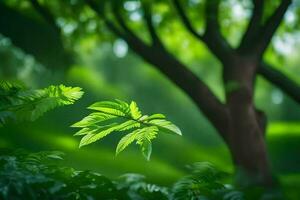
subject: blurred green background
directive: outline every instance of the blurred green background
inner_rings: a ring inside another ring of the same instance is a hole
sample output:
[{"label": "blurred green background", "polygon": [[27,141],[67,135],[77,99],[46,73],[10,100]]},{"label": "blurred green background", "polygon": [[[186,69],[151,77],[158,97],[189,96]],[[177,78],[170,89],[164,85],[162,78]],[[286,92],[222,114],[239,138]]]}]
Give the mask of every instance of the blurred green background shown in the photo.
[{"label": "blurred green background", "polygon": [[[21,80],[29,87],[38,88],[53,84],[63,83],[69,86],[78,86],[83,88],[85,95],[76,104],[51,111],[37,121],[30,123],[10,124],[1,130],[0,148],[22,148],[35,151],[42,150],[58,150],[66,153],[66,164],[76,168],[94,170],[112,178],[124,173],[132,172],[145,174],[150,181],[165,185],[169,185],[186,173],[185,165],[200,161],[208,161],[225,171],[232,172],[233,169],[228,151],[222,141],[213,128],[188,97],[157,70],[143,61],[129,50],[127,45],[123,40],[113,37],[111,33],[98,34],[97,30],[101,28],[94,16],[93,21],[75,21],[71,17],[61,16],[62,39],[68,51],[72,53],[73,61],[66,68],[60,68],[56,66],[50,67],[23,48],[14,43],[15,37],[10,38],[7,34],[0,34],[0,78],[5,79],[14,79]],[[183,137],[161,134],[154,142],[152,158],[149,163],[145,160],[134,145],[119,156],[115,157],[115,147],[121,136],[117,134],[111,134],[106,139],[78,150],[79,138],[72,136],[77,130],[69,126],[89,113],[86,107],[96,101],[117,99],[128,101],[135,100],[144,113],[162,113],[167,115],[169,119],[179,126],[183,133]],[[300,198],[298,192],[300,188],[300,106],[280,91],[259,77],[256,84],[256,105],[267,113],[269,122],[268,126],[267,143],[274,173],[278,175],[288,195]],[[195,41],[181,26],[179,22],[173,22],[166,28],[159,28],[162,33],[175,33],[164,38],[166,43],[172,52],[189,65],[192,70],[203,79],[218,96],[223,99],[220,64],[216,60],[203,45]],[[286,35],[282,33],[289,24],[287,18],[286,25],[282,27],[265,56],[267,60],[278,65],[283,72],[300,84],[300,56],[300,37],[298,32],[287,33],[290,41],[286,42]],[[41,20],[27,3],[15,1],[3,1],[11,8],[36,21]],[[56,8],[55,12],[60,13],[58,2],[54,1],[48,5]],[[234,39],[239,32],[234,30],[228,34]],[[235,27],[243,27],[243,21],[237,21]],[[17,37],[21,39],[25,36],[20,33]]]}]

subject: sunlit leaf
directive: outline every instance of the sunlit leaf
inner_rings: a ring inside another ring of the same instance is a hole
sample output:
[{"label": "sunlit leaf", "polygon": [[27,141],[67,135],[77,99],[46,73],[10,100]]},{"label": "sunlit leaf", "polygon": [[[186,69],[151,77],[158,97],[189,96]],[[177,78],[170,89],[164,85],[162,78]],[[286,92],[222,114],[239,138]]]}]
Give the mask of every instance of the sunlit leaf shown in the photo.
[{"label": "sunlit leaf", "polygon": [[132,101],[130,105],[130,109],[131,115],[133,119],[138,119],[142,116],[141,112],[140,112],[138,107],[137,106],[136,102]]},{"label": "sunlit leaf", "polygon": [[129,145],[136,140],[137,134],[139,133],[140,129],[134,131],[133,132],[126,135],[120,140],[117,146],[116,151],[116,155],[117,155],[122,151]]},{"label": "sunlit leaf", "polygon": [[120,100],[113,101],[106,101],[96,102],[87,108],[95,111],[80,121],[72,125],[72,127],[78,127],[82,129],[75,134],[77,136],[83,136],[79,145],[81,147],[93,143],[114,132],[130,132],[122,138],[119,142],[116,149],[116,156],[135,141],[139,146],[144,157],[149,161],[152,151],[152,140],[155,139],[159,131],[181,135],[180,129],[169,121],[165,120],[165,116],[161,114],[143,115],[134,101],[129,104]]},{"label": "sunlit leaf", "polygon": [[46,112],[57,107],[67,105],[73,104],[74,102],[82,97],[83,93],[79,87],[68,87],[61,85],[56,86],[52,85],[48,87],[43,89],[33,90],[27,89],[17,84],[1,81],[0,86],[0,123],[2,124],[6,123],[7,120],[11,119],[20,121],[25,120],[33,121],[40,117]]},{"label": "sunlit leaf", "polygon": [[182,133],[180,129],[175,125],[169,121],[162,119],[154,119],[149,121],[149,124],[154,125],[155,125],[161,130],[167,133],[174,133],[180,135],[182,135]]}]

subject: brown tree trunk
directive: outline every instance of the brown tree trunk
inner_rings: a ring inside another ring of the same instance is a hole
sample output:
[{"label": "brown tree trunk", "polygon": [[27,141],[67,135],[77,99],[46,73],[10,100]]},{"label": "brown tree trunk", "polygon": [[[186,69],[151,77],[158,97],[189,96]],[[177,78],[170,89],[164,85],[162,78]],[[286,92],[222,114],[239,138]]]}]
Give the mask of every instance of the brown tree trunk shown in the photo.
[{"label": "brown tree trunk", "polygon": [[253,101],[253,90],[256,71],[258,65],[256,61],[249,58],[245,58],[242,56],[236,56],[231,63],[224,63],[224,81],[226,92],[226,102],[229,114],[229,120],[227,138],[227,144],[231,152],[233,161],[236,167],[237,179],[238,184],[243,186],[252,185],[256,185],[271,186],[273,183],[269,164],[264,136],[265,127],[264,120],[261,113],[258,114]]}]

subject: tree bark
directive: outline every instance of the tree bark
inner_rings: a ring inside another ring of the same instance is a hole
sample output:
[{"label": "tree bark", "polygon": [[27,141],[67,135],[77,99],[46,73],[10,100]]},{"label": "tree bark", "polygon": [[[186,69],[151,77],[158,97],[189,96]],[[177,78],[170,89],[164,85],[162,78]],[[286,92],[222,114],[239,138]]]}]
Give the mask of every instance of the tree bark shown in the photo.
[{"label": "tree bark", "polygon": [[229,120],[229,132],[226,134],[228,138],[227,144],[232,155],[232,159],[235,165],[237,174],[237,180],[238,185],[245,186],[256,185],[271,186],[273,183],[264,136],[265,134],[265,119],[261,120],[262,113],[257,111],[253,101],[254,85],[257,66],[258,68],[258,62],[250,58],[246,58],[240,55],[237,55],[232,62],[224,64],[224,82],[226,90],[226,102],[229,112],[230,119]]}]

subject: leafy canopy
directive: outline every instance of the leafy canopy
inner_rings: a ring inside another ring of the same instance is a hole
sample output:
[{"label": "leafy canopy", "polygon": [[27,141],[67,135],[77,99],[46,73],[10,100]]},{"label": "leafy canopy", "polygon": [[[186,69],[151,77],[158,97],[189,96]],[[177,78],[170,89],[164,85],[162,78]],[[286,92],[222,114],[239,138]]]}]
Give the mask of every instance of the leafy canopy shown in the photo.
[{"label": "leafy canopy", "polygon": [[19,84],[11,83],[12,82],[0,81],[0,126],[6,123],[10,119],[18,121],[22,121],[26,120],[33,121],[40,117],[46,112],[57,107],[67,105],[73,104],[77,100],[83,95],[83,91],[78,87],[68,87],[61,85],[56,86],[52,85],[46,88],[34,90],[25,88]]},{"label": "leafy canopy", "polygon": [[152,148],[152,140],[155,139],[159,132],[171,133],[181,135],[180,129],[175,125],[169,121],[167,121],[165,116],[161,114],[143,115],[135,102],[133,101],[129,104],[120,100],[113,101],[106,101],[96,102],[87,108],[94,111],[80,121],[72,125],[72,127],[77,127],[82,129],[75,134],[77,136],[83,136],[80,142],[80,147],[93,143],[114,132],[128,132],[119,142],[116,149],[116,155],[121,152],[132,143],[135,142],[139,145],[143,155],[148,160],[150,159]]}]

